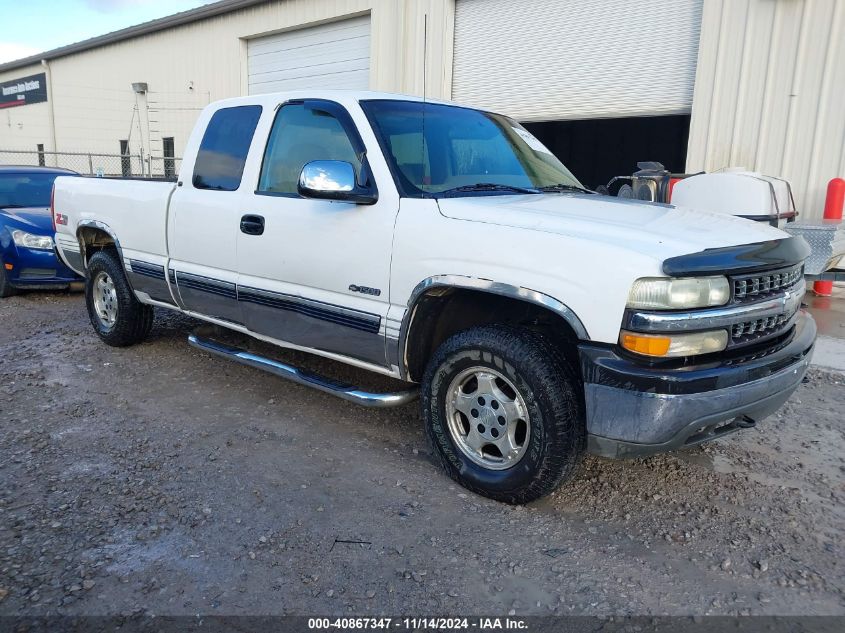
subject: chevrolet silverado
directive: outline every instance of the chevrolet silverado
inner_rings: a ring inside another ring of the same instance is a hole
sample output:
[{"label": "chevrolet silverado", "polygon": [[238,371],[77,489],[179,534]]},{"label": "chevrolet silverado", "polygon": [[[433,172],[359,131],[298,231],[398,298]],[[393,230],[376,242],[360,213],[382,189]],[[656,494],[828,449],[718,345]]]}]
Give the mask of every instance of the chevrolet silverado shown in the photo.
[{"label": "chevrolet silverado", "polygon": [[540,141],[508,116],[442,102],[371,92],[317,90],[236,98],[210,104],[198,117],[176,182],[61,177],[56,181],[53,207],[58,253],[71,268],[86,277],[86,302],[94,330],[108,345],[125,346],[142,342],[151,329],[154,308],[174,310],[283,347],[303,350],[406,381],[407,389],[374,394],[195,332],[188,339],[196,347],[368,406],[399,406],[419,396],[427,435],[447,474],[470,490],[508,503],[523,503],[547,494],[569,477],[584,451],[608,457],[637,456],[689,446],[750,427],[779,408],[802,381],[811,356],[817,328],[802,306],[807,243],[768,225],[669,205],[606,197],[587,190]]}]

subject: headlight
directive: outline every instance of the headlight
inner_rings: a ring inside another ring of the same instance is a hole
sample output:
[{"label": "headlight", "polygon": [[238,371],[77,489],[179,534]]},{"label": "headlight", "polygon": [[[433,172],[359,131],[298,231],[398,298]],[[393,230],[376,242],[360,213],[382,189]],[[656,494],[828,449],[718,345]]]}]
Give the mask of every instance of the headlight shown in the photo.
[{"label": "headlight", "polygon": [[21,230],[13,230],[11,233],[14,243],[19,247],[33,249],[48,250],[52,250],[54,246],[52,237],[48,236],[42,236],[31,234]]},{"label": "headlight", "polygon": [[636,353],[648,356],[666,358],[692,356],[722,351],[727,347],[728,335],[727,330],[718,330],[692,333],[649,335],[622,330],[620,334],[620,343],[623,348]]},{"label": "headlight", "polygon": [[730,298],[730,285],[726,277],[722,276],[712,277],[666,278],[642,278],[635,281],[630,291],[627,306],[636,309],[689,309],[724,305]]}]

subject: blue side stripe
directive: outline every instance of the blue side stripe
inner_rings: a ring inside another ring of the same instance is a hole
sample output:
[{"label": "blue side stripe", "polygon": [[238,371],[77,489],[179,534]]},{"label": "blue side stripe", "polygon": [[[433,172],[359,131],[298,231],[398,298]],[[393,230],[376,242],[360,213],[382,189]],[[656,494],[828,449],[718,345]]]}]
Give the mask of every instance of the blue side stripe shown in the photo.
[{"label": "blue side stripe", "polygon": [[204,282],[191,278],[187,278],[183,276],[178,277],[178,285],[184,287],[233,299],[237,299],[236,291],[234,287],[230,288]]},{"label": "blue side stripe", "polygon": [[137,274],[162,280],[165,279],[164,267],[154,264],[130,259],[129,262],[133,272]]},{"label": "blue side stripe", "polygon": [[[249,303],[300,314],[309,317],[377,335],[380,330],[381,316],[376,314],[362,313],[360,317],[337,309],[342,307],[313,300],[301,300],[297,297],[267,291],[251,292],[252,288],[237,286],[231,283],[188,273],[176,273],[171,269],[170,279],[180,287],[212,294],[245,303]],[[162,268],[160,279],[164,279],[164,269]]]},{"label": "blue side stripe", "polygon": [[324,309],[292,301],[261,296],[246,292],[239,292],[239,300],[247,303],[251,303],[292,312],[371,333],[378,333],[380,329],[380,317],[375,314],[374,318],[356,317],[341,312]]}]

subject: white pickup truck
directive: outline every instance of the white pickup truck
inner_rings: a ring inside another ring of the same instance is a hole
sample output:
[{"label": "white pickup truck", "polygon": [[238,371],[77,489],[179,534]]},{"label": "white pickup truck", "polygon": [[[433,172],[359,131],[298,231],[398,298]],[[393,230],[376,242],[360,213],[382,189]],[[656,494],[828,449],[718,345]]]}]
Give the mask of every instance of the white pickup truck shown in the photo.
[{"label": "white pickup truck", "polygon": [[198,347],[369,406],[393,406],[420,396],[428,438],[449,475],[472,491],[506,502],[523,503],[549,493],[567,478],[584,451],[608,457],[636,456],[688,446],[751,426],[780,407],[803,379],[814,346],[816,327],[801,305],[805,289],[802,267],[809,250],[804,241],[760,223],[651,203],[605,197],[586,190],[538,140],[509,117],[450,104],[381,93],[319,90],[237,98],[213,103],[204,109],[190,138],[177,182],[59,177],[53,190],[56,243],[61,259],[87,279],[86,301],[95,332],[109,345],[124,346],[144,341],[153,323],[153,308],[170,309],[285,347],[307,351],[408,382],[408,389],[392,393],[369,393],[195,333],[188,340]]}]

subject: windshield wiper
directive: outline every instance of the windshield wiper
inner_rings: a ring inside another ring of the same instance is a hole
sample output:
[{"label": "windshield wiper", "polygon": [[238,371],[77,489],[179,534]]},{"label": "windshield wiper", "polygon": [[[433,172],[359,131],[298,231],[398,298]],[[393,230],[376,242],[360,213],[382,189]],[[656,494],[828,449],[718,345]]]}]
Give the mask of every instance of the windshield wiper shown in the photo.
[{"label": "windshield wiper", "polygon": [[0,205],[0,208],[6,209],[21,208],[28,208],[27,205],[15,204],[10,204],[6,205]]},{"label": "windshield wiper", "polygon": [[550,185],[538,188],[539,191],[544,192],[551,192],[574,191],[593,194],[597,192],[582,187],[569,184],[559,183],[561,184]]},{"label": "windshield wiper", "polygon": [[449,195],[454,193],[471,192],[505,191],[528,194],[535,194],[540,192],[536,189],[496,183],[475,183],[468,185],[464,185],[443,191],[438,195]]}]

